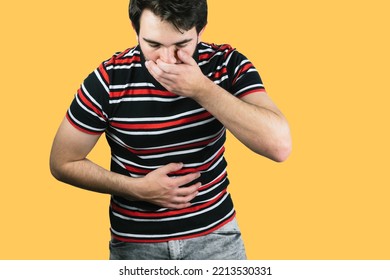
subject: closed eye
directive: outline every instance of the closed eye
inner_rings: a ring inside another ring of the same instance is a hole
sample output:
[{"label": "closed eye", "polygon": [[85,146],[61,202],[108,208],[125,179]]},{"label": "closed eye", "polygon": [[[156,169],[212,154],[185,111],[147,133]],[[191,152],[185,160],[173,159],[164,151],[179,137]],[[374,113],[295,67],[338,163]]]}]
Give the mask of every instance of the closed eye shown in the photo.
[{"label": "closed eye", "polygon": [[176,47],[179,48],[183,48],[187,46],[189,44],[185,43],[183,44],[176,44]]},{"label": "closed eye", "polygon": [[159,48],[160,46],[160,44],[150,44],[148,45],[152,48]]}]

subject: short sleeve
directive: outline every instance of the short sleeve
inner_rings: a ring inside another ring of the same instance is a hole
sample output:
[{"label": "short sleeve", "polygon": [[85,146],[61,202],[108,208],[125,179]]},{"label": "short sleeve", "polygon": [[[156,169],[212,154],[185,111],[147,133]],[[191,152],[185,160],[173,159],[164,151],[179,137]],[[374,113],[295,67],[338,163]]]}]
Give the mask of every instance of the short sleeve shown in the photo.
[{"label": "short sleeve", "polygon": [[78,90],[67,112],[66,117],[74,127],[86,133],[93,134],[101,134],[106,130],[108,117],[109,91],[109,77],[103,62],[99,67],[86,78]]},{"label": "short sleeve", "polygon": [[233,51],[227,61],[230,83],[231,87],[229,90],[231,93],[240,98],[251,93],[261,91],[266,92],[260,75],[257,70],[251,62],[242,54],[236,51]]}]

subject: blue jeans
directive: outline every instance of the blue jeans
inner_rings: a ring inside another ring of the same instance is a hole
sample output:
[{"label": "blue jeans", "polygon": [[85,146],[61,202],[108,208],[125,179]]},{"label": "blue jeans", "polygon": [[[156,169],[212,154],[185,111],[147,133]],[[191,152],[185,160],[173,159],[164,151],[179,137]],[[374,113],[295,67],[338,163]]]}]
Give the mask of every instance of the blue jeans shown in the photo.
[{"label": "blue jeans", "polygon": [[234,219],[222,227],[211,233],[204,236],[194,238],[155,243],[130,243],[113,240],[110,241],[110,260],[246,260],[246,255],[245,250],[241,235],[236,219]]}]

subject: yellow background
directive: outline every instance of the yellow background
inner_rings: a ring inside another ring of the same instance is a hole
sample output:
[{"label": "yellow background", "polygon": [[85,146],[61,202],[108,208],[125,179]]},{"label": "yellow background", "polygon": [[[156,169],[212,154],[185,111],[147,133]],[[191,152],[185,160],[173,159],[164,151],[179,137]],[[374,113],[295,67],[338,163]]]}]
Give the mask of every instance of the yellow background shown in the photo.
[{"label": "yellow background", "polygon": [[[357,1],[304,1],[241,1],[209,0],[209,22],[203,41],[231,44],[253,61],[259,70],[270,95],[290,120],[293,138],[293,153],[286,163],[278,164],[253,154],[231,137],[226,144],[232,192],[248,253],[249,259],[390,259],[389,122],[390,118],[389,53],[389,2],[385,0]],[[0,5],[1,41],[1,128],[0,259],[107,259],[109,234],[108,209],[108,196],[80,190],[58,182],[51,177],[48,167],[50,146],[57,128],[80,83],[101,62],[113,54],[135,44],[135,37],[127,16],[127,0],[105,1],[77,0],[61,1],[2,1]],[[103,136],[90,158],[109,168],[109,153]]]}]

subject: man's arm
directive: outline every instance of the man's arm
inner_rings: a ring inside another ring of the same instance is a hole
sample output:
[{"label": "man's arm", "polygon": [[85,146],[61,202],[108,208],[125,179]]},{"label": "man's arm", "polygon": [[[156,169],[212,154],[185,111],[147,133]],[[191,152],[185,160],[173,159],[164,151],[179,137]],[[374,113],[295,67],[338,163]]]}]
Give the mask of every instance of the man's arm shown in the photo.
[{"label": "man's arm", "polygon": [[196,62],[191,56],[179,50],[177,54],[183,64],[168,64],[160,60],[147,62],[146,66],[150,73],[165,87],[172,92],[182,96],[192,98],[219,120],[234,135],[244,144],[253,151],[259,154],[279,162],[286,160],[291,151],[291,139],[289,127],[287,120],[265,92],[259,92],[250,94],[240,99],[234,96],[219,86],[215,84],[208,78],[204,76]]},{"label": "man's arm", "polygon": [[189,183],[199,178],[200,173],[193,173],[179,177],[169,177],[168,174],[179,170],[184,166],[180,163],[172,163],[155,170],[146,175],[144,178],[132,178],[109,171],[94,163],[86,158],[97,142],[100,136],[93,135],[82,132],[72,126],[65,117],[58,130],[53,143],[50,158],[50,169],[54,177],[60,181],[88,190],[121,196],[133,200],[137,200],[146,201],[164,207],[175,209],[180,209],[191,206],[189,202],[197,195],[200,183],[193,184],[187,188],[178,188],[181,186]]},{"label": "man's arm", "polygon": [[286,160],[290,153],[291,149],[291,138],[288,124],[285,118],[276,106],[265,92],[260,92],[252,93],[240,99],[232,95],[222,88],[210,81],[206,86],[208,90],[205,90],[194,99],[220,121],[224,124],[227,129],[249,148],[256,153],[278,162]]}]

